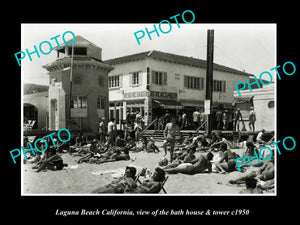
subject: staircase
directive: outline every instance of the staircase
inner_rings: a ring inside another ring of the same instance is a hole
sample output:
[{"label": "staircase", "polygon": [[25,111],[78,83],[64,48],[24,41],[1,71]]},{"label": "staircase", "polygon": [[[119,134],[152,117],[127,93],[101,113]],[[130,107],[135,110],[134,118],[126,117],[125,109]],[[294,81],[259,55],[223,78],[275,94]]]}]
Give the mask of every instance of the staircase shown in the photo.
[{"label": "staircase", "polygon": [[[153,137],[154,140],[158,142],[162,142],[164,139],[163,134],[163,130],[159,131],[149,130],[145,130],[143,136],[147,137],[148,140],[151,137]],[[184,138],[189,136],[189,133],[192,133],[194,136],[196,133],[196,131],[194,130],[182,130],[180,131],[182,135]],[[200,134],[204,133],[204,131],[199,131],[199,135]],[[177,136],[176,139],[179,139],[179,136]]]}]

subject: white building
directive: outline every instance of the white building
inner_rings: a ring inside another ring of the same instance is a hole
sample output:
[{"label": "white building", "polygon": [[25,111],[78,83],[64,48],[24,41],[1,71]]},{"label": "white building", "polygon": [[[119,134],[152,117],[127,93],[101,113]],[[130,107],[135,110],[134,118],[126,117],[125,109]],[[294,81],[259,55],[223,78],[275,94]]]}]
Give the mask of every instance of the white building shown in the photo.
[{"label": "white building", "polygon": [[[274,131],[275,129],[276,114],[275,99],[275,84],[271,83],[270,85],[264,86],[263,88],[253,89],[251,92],[249,89],[240,91],[241,96],[240,98],[237,92],[238,91],[234,91],[234,98],[236,102],[245,100],[245,103],[248,99],[252,99],[251,103],[246,103],[244,107],[241,108],[241,111],[245,125],[246,130],[250,131],[249,126],[249,111],[250,105],[253,106],[256,115],[255,130],[257,131],[263,129],[267,131]],[[242,127],[241,123],[239,127]],[[242,123],[242,121],[239,122]]]},{"label": "white building", "polygon": [[[104,61],[114,68],[109,74],[109,86],[110,118],[114,117],[117,123],[126,118],[126,111],[139,111],[149,122],[161,114],[167,109],[173,114],[177,113],[181,110],[185,110],[189,117],[195,109],[204,112],[204,105],[206,85],[206,61],[200,59],[156,51],[148,51],[131,55],[116,58]],[[241,71],[216,64],[214,64],[213,77],[214,81],[213,90],[213,107],[216,108],[221,105],[225,108],[232,108],[234,85],[235,83],[243,81],[253,75]]]}]

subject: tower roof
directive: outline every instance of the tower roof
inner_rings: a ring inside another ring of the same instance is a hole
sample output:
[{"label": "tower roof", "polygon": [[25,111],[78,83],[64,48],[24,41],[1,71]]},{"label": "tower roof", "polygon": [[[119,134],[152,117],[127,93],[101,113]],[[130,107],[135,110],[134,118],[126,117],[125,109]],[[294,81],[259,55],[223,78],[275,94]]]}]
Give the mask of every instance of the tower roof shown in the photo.
[{"label": "tower roof", "polygon": [[[76,35],[75,39],[74,46],[79,47],[93,46],[93,47],[97,48],[102,49],[102,48],[96,45],[79,35]],[[61,47],[70,46],[72,45],[67,45],[63,42],[59,44]],[[70,43],[74,40],[70,38],[71,39],[66,40],[67,43]],[[58,50],[58,46],[57,46],[52,49],[57,50]]]}]

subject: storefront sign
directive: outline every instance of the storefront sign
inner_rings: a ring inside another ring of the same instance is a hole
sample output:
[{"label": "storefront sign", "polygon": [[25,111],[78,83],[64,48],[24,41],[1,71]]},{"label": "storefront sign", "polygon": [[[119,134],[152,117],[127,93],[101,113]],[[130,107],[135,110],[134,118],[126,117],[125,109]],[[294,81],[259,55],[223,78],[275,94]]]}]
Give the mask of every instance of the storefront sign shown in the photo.
[{"label": "storefront sign", "polygon": [[85,109],[71,109],[71,117],[82,117],[86,118],[87,116],[87,108],[83,108]]},{"label": "storefront sign", "polygon": [[177,93],[164,92],[150,91],[145,91],[141,92],[136,92],[124,93],[124,98],[130,98],[143,97],[147,97],[149,96],[153,97],[168,98],[177,99]]},{"label": "storefront sign", "polygon": [[206,114],[210,114],[210,100],[205,100],[204,103],[204,113]]},{"label": "storefront sign", "polygon": [[157,97],[168,98],[177,99],[177,93],[162,92],[152,91],[151,90],[151,95],[149,96],[153,97]]},{"label": "storefront sign", "polygon": [[142,92],[138,92],[124,93],[124,98],[131,98],[140,97],[144,97],[149,96],[149,92],[148,91],[144,91]]}]

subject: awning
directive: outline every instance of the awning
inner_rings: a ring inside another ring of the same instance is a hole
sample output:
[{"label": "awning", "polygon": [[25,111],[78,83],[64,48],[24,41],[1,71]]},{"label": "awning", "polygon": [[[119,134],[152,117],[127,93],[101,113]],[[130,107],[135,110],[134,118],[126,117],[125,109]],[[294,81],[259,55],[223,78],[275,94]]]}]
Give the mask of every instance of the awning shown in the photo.
[{"label": "awning", "polygon": [[180,103],[174,100],[165,100],[162,99],[158,100],[152,100],[156,103],[161,107],[165,109],[182,109],[183,107]]}]

